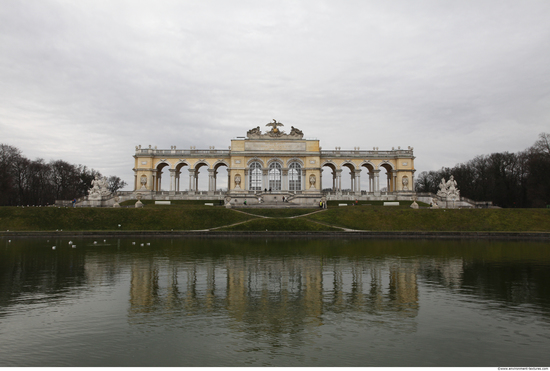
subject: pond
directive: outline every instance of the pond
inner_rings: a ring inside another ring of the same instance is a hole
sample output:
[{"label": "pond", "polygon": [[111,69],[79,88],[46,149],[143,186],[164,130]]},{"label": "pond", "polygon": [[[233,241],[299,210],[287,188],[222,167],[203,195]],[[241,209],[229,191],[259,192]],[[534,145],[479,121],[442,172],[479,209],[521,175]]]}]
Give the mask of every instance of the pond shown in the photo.
[{"label": "pond", "polygon": [[487,240],[388,240],[302,239],[212,239],[124,238],[92,239],[0,238],[0,366],[399,366],[473,366],[496,367],[549,366],[550,362],[550,247],[547,242]]}]

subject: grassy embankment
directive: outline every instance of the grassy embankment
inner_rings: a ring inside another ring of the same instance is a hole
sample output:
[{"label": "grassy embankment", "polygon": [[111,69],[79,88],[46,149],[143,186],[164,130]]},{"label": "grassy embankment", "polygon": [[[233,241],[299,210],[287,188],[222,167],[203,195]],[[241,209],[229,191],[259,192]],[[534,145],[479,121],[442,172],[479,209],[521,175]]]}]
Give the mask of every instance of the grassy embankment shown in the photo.
[{"label": "grassy embankment", "polygon": [[309,216],[313,220],[324,222],[329,222],[333,225],[352,229],[378,231],[461,231],[484,232],[550,232],[550,210],[544,209],[424,209],[416,210],[408,208],[378,207],[356,207],[352,208],[337,208],[329,209],[325,212]]},{"label": "grassy embankment", "polygon": [[[0,231],[118,231],[168,231],[203,230],[210,229],[218,231],[334,231],[345,229],[376,231],[404,231],[499,232],[550,232],[550,209],[477,209],[473,210],[427,209],[414,210],[405,205],[397,207],[386,207],[375,204],[343,207],[331,202],[328,210],[310,209],[229,209],[218,206],[205,206],[203,201],[178,201],[169,206],[155,205],[146,201],[144,209],[124,208],[104,208],[0,207]],[[135,200],[126,203],[133,205]]]},{"label": "grassy embankment", "polygon": [[58,230],[69,231],[92,231],[123,230],[127,231],[148,230],[200,230],[227,225],[251,219],[254,217],[220,207],[211,207],[190,205],[185,207],[171,206],[146,206],[142,209],[126,208],[84,208],[28,207],[0,207],[0,231],[54,231]]}]

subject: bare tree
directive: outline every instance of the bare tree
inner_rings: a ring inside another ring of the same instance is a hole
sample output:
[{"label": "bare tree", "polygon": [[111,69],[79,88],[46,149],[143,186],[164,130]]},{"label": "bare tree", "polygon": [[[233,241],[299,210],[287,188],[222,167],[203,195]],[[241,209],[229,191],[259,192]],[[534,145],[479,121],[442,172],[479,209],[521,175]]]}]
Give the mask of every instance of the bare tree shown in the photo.
[{"label": "bare tree", "polygon": [[108,188],[111,193],[114,193],[123,188],[127,185],[127,183],[117,176],[110,176],[108,179]]}]

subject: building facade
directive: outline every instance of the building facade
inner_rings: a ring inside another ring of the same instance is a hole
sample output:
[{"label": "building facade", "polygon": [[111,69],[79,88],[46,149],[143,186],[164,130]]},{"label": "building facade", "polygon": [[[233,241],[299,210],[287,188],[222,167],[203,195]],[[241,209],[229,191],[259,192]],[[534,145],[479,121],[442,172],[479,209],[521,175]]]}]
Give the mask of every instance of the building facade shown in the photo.
[{"label": "building facade", "polygon": [[[176,148],[164,149],[136,147],[134,173],[135,177],[134,192],[159,192],[163,189],[173,196],[180,194],[193,195],[198,194],[198,174],[203,171],[208,172],[208,194],[213,195],[217,188],[227,188],[227,195],[231,197],[239,197],[270,192],[289,195],[299,198],[298,195],[318,197],[323,194],[336,196],[345,193],[355,198],[378,197],[382,194],[403,195],[414,193],[414,161],[413,148],[404,149],[380,150],[376,148],[365,150],[358,148],[351,150],[342,150],[338,147],[333,150],[323,150],[318,139],[305,139],[301,130],[292,127],[288,134],[281,130],[282,124],[275,121],[266,125],[272,129],[264,133],[257,127],[248,131],[246,137],[238,137],[231,140],[231,145],[228,150],[191,148],[185,150]],[[217,175],[221,167],[227,167],[228,184],[220,185],[217,181]],[[345,168],[349,169],[351,188],[344,191],[342,187],[342,173]],[[170,185],[161,184],[163,172],[170,173]],[[361,189],[361,177],[368,177],[368,189]],[[325,166],[331,170],[330,177],[321,177]],[[386,177],[380,180],[381,172]]]}]

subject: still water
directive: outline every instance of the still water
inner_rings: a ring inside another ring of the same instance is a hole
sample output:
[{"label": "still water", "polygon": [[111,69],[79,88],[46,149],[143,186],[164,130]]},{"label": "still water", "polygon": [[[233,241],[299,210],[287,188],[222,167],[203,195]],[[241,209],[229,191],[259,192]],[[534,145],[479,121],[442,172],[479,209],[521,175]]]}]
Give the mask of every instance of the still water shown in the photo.
[{"label": "still water", "polygon": [[546,242],[446,240],[216,239],[110,239],[104,240],[76,239],[5,239],[0,239],[0,366],[494,366],[550,366],[550,245]]}]

